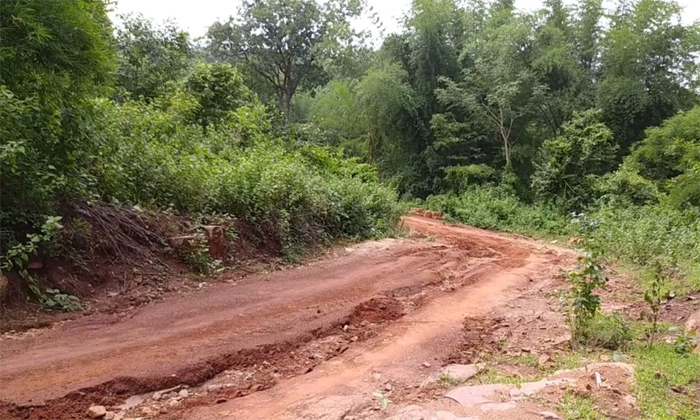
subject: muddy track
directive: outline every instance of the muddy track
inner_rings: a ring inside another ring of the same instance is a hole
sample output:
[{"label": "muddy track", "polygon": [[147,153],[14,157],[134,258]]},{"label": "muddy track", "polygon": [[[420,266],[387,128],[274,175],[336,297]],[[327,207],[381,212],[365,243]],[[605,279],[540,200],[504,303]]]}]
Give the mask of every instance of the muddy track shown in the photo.
[{"label": "muddy track", "polygon": [[[300,363],[290,355],[307,345],[325,337],[334,337],[339,344],[328,352],[323,361],[363,351],[372,335],[358,337],[347,331],[348,326],[385,325],[405,335],[403,346],[434,340],[454,326],[459,327],[465,314],[453,310],[465,308],[465,290],[473,286],[473,307],[488,306],[491,292],[497,294],[552,266],[553,253],[532,242],[479,230],[449,226],[441,222],[418,218],[407,218],[405,222],[412,230],[438,240],[387,240],[359,245],[340,257],[317,262],[301,268],[250,277],[234,285],[220,284],[194,295],[170,300],[124,314],[92,315],[45,331],[34,337],[0,342],[0,419],[83,419],[88,405],[99,403],[108,406],[120,405],[126,397],[182,384],[195,387],[229,369],[244,369],[266,363],[276,375],[251,386],[229,389],[223,396],[234,399],[271,388],[278,382],[324,369],[322,361]],[[446,322],[439,332],[427,324],[397,325],[399,318],[410,320],[413,315],[426,322]],[[201,399],[183,407],[187,409],[216,402],[219,398]],[[292,404],[296,397],[288,394],[283,401]],[[354,375],[334,375],[341,382]],[[268,417],[272,417],[276,408],[268,404]],[[380,329],[372,333],[381,337],[388,332]],[[252,413],[249,408],[248,418],[266,418]]]}]

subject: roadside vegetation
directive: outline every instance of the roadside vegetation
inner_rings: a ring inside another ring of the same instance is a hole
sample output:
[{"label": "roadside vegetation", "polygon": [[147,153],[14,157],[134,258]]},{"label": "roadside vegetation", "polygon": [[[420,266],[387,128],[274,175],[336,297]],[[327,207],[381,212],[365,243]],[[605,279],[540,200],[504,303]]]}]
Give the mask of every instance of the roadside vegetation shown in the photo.
[{"label": "roadside vegetation", "polygon": [[[314,247],[342,239],[378,238],[394,232],[402,209],[416,203],[445,214],[445,219],[484,228],[561,240],[575,236],[582,253],[579,267],[569,275],[572,288],[566,305],[573,347],[624,349],[639,363],[637,395],[646,418],[698,418],[699,357],[686,351],[683,343],[663,343],[657,316],[661,300],[700,291],[700,23],[682,24],[682,9],[675,1],[649,0],[620,1],[605,10],[602,0],[547,0],[536,12],[517,11],[512,0],[413,0],[401,32],[376,38],[370,31],[355,31],[352,20],[372,12],[357,1],[248,0],[228,20],[212,23],[203,39],[195,40],[171,22],[152,22],[137,14],[110,21],[107,1],[5,0],[0,3],[0,266],[3,296],[9,276],[30,300],[48,309],[81,310],[80,300],[44,283],[30,263],[37,258],[67,258],[85,267],[107,237],[113,259],[136,248],[123,237],[134,236],[141,247],[166,246],[151,237],[139,214],[183,218],[194,224],[244,222],[256,246],[272,248],[277,256],[295,259]],[[642,333],[622,316],[601,314],[598,292],[607,282],[606,266],[613,261],[630,267],[645,290],[650,312]],[[187,260],[193,270],[205,273],[217,268],[205,248],[197,246]],[[597,418],[585,401],[570,397],[561,406],[573,418]]]}]

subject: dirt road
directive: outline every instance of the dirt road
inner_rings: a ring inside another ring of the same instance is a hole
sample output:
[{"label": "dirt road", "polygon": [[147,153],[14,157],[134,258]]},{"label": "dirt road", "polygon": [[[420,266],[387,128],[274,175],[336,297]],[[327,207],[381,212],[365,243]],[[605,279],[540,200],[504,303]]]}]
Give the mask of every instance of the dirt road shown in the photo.
[{"label": "dirt road", "polygon": [[[330,418],[308,412],[308,408],[348,411],[367,398],[367,391],[381,385],[374,382],[407,383],[453,349],[465,316],[477,315],[510,300],[534,281],[550,276],[570,257],[535,242],[475,229],[449,226],[440,221],[411,217],[404,221],[410,229],[425,236],[421,239],[390,239],[362,244],[346,250],[341,256],[312,263],[301,268],[248,277],[234,285],[218,283],[192,296],[173,299],[124,314],[88,316],[48,330],[30,338],[0,341],[0,413],[4,418],[84,418],[86,408],[95,402],[114,407],[130,396],[184,384],[194,388],[234,370],[262,372],[261,366],[270,366],[258,383],[244,387],[234,384],[229,391],[211,396],[204,392],[202,397],[161,412],[169,418],[215,419]],[[305,351],[317,352],[300,360]]]}]

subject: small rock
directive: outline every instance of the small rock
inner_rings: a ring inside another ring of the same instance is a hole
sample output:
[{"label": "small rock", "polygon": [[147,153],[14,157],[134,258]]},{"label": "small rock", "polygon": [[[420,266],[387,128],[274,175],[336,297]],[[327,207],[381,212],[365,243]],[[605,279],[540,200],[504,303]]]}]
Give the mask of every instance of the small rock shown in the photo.
[{"label": "small rock", "polygon": [[207,386],[207,391],[211,392],[214,391],[220,390],[222,387],[222,385],[214,384],[212,384]]},{"label": "small rock", "polygon": [[354,336],[349,340],[353,342],[354,342],[358,341],[359,337],[358,336]]},{"label": "small rock", "polygon": [[107,411],[104,417],[105,420],[114,420],[116,416],[115,412]]},{"label": "small rock", "polygon": [[147,407],[143,407],[141,410],[141,413],[146,416],[149,416],[153,414],[153,410],[151,408]]},{"label": "small rock", "polygon": [[89,418],[95,419],[99,419],[105,417],[106,413],[107,412],[105,407],[103,406],[95,405],[97,406],[91,406],[89,409],[87,414]]},{"label": "small rock", "polygon": [[538,365],[539,367],[543,367],[548,363],[552,362],[552,358],[548,355],[546,354],[544,354],[540,356],[538,360]]},{"label": "small rock", "polygon": [[424,368],[430,368],[431,366],[432,365],[428,362],[423,362],[422,365]]},{"label": "small rock", "polygon": [[539,415],[545,420],[561,420],[561,416],[560,418],[556,413],[550,412],[545,412],[547,411],[539,413]]},{"label": "small rock", "polygon": [[462,381],[465,381],[473,377],[479,373],[480,369],[477,365],[473,364],[466,365],[458,364],[453,364],[442,368],[440,373]]},{"label": "small rock", "polygon": [[179,391],[178,395],[184,398],[187,398],[189,395],[189,393],[187,389],[183,389]]},{"label": "small rock", "polygon": [[223,398],[220,398],[215,401],[216,404],[221,404],[227,402],[227,399]]},{"label": "small rock", "polygon": [[393,389],[393,385],[392,387],[391,383],[386,383],[384,387],[385,390],[387,391],[391,391]]},{"label": "small rock", "polygon": [[382,377],[381,373],[375,372],[376,373],[372,373],[374,374],[372,375],[374,379],[378,381],[379,379],[380,381]]}]

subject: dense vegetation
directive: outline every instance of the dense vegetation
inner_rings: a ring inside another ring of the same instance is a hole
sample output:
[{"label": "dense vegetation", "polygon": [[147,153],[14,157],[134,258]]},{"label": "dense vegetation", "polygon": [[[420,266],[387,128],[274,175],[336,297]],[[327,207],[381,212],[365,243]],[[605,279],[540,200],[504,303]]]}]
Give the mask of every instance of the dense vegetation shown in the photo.
[{"label": "dense vegetation", "polygon": [[682,9],[674,1],[650,0],[622,1],[605,11],[601,0],[545,1],[541,9],[528,14],[515,9],[512,0],[415,0],[404,21],[404,30],[372,44],[370,34],[356,30],[352,20],[368,12],[361,1],[253,0],[245,1],[235,18],[212,23],[204,39],[195,41],[172,23],[158,24],[138,16],[122,16],[114,27],[103,1],[15,0],[0,3],[0,116],[2,197],[0,250],[8,256],[50,220],[76,204],[106,203],[187,214],[224,214],[248,221],[260,232],[273,233],[283,248],[341,237],[361,238],[385,234],[395,221],[396,199],[421,200],[455,220],[494,229],[553,236],[576,234],[570,213],[582,214],[609,255],[645,266],[658,260],[677,278],[697,278],[700,265],[700,131],[699,82],[700,24],[681,24]]},{"label": "dense vegetation", "polygon": [[107,16],[106,4],[99,1],[19,1],[0,2],[2,46],[0,50],[0,115],[2,198],[0,209],[2,271],[22,267],[40,243],[55,239],[61,216],[77,207],[102,203],[189,215],[220,215],[244,220],[261,240],[276,242],[269,245],[287,254],[339,237],[364,238],[384,235],[396,223],[396,195],[393,189],[380,183],[375,169],[357,159],[346,159],[337,151],[309,143],[291,131],[275,109],[263,104],[235,67],[222,63],[208,63],[187,34],[170,24],[160,27],[138,16],[127,16],[115,31]]}]

